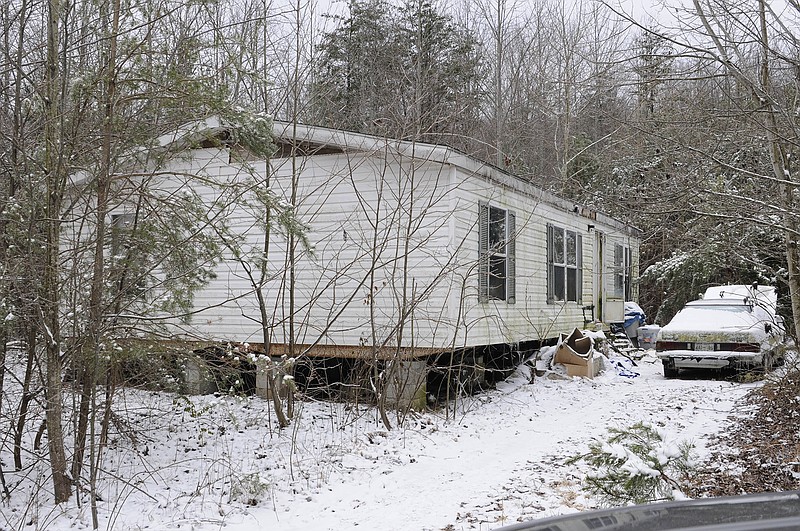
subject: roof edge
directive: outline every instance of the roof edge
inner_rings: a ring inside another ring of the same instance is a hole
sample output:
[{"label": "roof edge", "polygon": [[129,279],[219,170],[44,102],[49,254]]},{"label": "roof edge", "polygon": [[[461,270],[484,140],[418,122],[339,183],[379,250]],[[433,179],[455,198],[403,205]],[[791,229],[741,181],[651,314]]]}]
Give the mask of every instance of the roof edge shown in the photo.
[{"label": "roof edge", "polygon": [[456,166],[468,172],[550,204],[567,212],[572,212],[587,218],[628,232],[632,236],[639,237],[643,234],[641,230],[623,221],[579,203],[570,201],[545,190],[529,181],[489,163],[477,159],[448,146],[423,142],[385,137],[287,121],[274,120],[274,135],[279,139],[313,143],[325,147],[336,147],[344,151],[363,152],[389,152],[421,160],[441,163]]}]

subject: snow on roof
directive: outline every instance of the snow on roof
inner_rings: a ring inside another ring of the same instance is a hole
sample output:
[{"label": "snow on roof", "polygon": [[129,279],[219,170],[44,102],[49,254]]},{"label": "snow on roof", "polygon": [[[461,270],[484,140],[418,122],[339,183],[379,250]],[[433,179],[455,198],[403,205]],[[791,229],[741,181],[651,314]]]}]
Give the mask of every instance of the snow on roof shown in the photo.
[{"label": "snow on roof", "polygon": [[186,142],[202,137],[207,137],[225,130],[229,127],[218,117],[213,116],[204,119],[180,125],[175,130],[165,133],[155,139],[155,146],[164,148],[177,143],[181,145]]}]

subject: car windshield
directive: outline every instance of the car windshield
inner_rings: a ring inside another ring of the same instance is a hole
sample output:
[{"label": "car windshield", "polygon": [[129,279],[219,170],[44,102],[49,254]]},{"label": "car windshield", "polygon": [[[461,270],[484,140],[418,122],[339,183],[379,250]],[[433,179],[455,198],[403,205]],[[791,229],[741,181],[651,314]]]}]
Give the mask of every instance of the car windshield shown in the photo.
[{"label": "car windshield", "polygon": [[743,304],[735,305],[709,304],[693,304],[693,305],[685,307],[683,311],[692,311],[696,310],[703,311],[723,312],[738,313],[751,313],[751,307]]}]

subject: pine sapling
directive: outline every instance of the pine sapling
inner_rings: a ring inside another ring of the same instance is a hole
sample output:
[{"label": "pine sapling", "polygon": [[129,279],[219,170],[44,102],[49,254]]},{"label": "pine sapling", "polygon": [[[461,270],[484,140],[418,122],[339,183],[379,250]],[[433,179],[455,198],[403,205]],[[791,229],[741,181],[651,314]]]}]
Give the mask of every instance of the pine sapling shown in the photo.
[{"label": "pine sapling", "polygon": [[589,452],[569,461],[573,463],[582,460],[589,464],[594,470],[585,477],[584,489],[604,504],[610,506],[647,503],[684,497],[682,492],[694,468],[694,445],[687,441],[680,442],[666,441],[656,428],[639,422],[627,428],[609,428],[610,437],[604,441],[596,440],[589,445]]}]

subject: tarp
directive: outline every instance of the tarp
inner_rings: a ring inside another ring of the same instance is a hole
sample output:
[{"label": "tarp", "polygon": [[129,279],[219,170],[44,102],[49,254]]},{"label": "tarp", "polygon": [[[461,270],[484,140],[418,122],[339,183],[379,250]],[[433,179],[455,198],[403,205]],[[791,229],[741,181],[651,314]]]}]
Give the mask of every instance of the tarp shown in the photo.
[{"label": "tarp", "polygon": [[646,315],[639,305],[633,301],[624,302],[624,327],[627,328],[636,323],[640,326],[646,324]]}]

